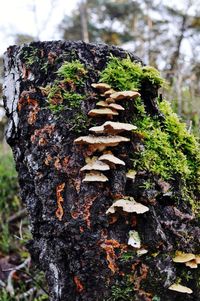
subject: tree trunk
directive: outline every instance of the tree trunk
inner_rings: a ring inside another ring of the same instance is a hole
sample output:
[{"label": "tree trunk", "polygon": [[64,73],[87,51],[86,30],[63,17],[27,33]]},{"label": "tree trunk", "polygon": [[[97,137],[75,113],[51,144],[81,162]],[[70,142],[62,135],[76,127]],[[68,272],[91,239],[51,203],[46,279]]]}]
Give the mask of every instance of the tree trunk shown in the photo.
[{"label": "tree trunk", "polygon": [[[127,178],[126,174],[132,167],[131,156],[139,146],[142,152],[141,134],[128,133],[121,135],[131,140],[109,148],[118,157],[127,165],[113,165],[104,173],[109,180],[105,182],[84,182],[85,172],[80,169],[86,164],[85,159],[94,155],[99,156],[103,153],[99,148],[76,144],[74,141],[81,136],[88,136],[90,126],[100,125],[108,119],[104,118],[88,117],[88,112],[96,107],[96,102],[100,100],[102,92],[94,89],[90,84],[98,82],[100,73],[105,68],[111,54],[120,59],[127,57],[127,52],[119,48],[103,45],[86,44],[82,42],[36,42],[20,47],[15,46],[8,48],[5,57],[5,73],[4,102],[9,121],[7,139],[13,150],[19,177],[22,201],[26,204],[29,214],[33,238],[27,245],[33,259],[45,273],[49,287],[50,301],[98,301],[110,300],[179,301],[200,300],[199,293],[198,270],[188,270],[189,268],[173,262],[172,258],[178,249],[188,253],[200,253],[199,244],[200,230],[196,220],[191,212],[191,206],[182,199],[178,178],[170,183],[179,203],[176,207],[171,199],[168,184],[144,170],[138,171],[134,178]],[[115,201],[130,196],[141,202],[143,209],[147,207],[149,211],[142,214],[130,213],[120,210],[113,214],[105,213]],[[157,86],[143,83],[140,91],[146,107],[147,114],[163,121],[163,115],[159,112],[155,99],[157,95]],[[70,70],[73,80],[69,78],[69,68],[66,72],[66,78],[58,83],[58,69],[69,61],[76,64],[78,59],[84,66],[88,73],[80,69],[74,77],[72,65]],[[127,101],[125,105],[126,109],[112,120],[131,123],[136,115],[132,102]],[[169,290],[169,287],[179,279],[194,291],[191,295]],[[66,106],[57,87],[68,93]],[[85,95],[79,106],[77,104],[77,95]],[[139,62],[138,58],[129,52],[131,60]],[[148,186],[148,179],[154,181],[154,188]],[[140,247],[138,232],[142,243]],[[133,242],[138,244],[135,249]],[[132,232],[132,244],[130,236]]]}]

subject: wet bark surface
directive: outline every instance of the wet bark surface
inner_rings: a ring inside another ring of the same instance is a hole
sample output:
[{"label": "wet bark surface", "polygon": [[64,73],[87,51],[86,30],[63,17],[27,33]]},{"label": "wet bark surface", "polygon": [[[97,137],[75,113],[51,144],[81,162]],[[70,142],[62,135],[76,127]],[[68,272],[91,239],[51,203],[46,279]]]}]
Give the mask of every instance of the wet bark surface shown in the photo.
[{"label": "wet bark surface", "polygon": [[[97,45],[65,41],[32,43],[21,47],[11,46],[5,55],[5,78],[4,101],[9,121],[7,139],[12,148],[18,173],[22,200],[28,209],[33,239],[27,244],[32,258],[46,274],[46,278],[49,286],[50,301],[86,301],[120,300],[163,301],[200,300],[199,279],[198,269],[193,270],[174,263],[172,257],[177,249],[185,252],[199,254],[200,227],[197,220],[192,213],[190,205],[182,201],[177,208],[166,192],[166,184],[154,178],[154,188],[145,189],[144,184],[147,179],[154,176],[145,172],[138,173],[134,181],[126,178],[126,173],[131,167],[130,153],[135,151],[139,138],[132,133],[122,134],[130,139],[130,143],[123,143],[112,148],[113,154],[126,162],[126,166],[117,167],[106,172],[109,181],[105,183],[91,183],[83,182],[84,173],[79,170],[85,165],[85,158],[91,156],[92,152],[85,146],[75,145],[74,140],[80,136],[88,135],[90,127],[105,122],[105,118],[89,118],[88,113],[95,105],[100,96],[90,84],[98,82],[100,73],[105,67],[111,54],[123,59],[128,55],[124,50],[106,45]],[[54,82],[56,78],[56,72],[63,62],[75,60],[82,62],[88,72],[83,87],[73,87],[74,91],[85,95],[79,107],[66,109],[58,113],[52,112],[47,103],[47,99],[41,89]],[[125,196],[132,196],[150,209],[147,213],[138,215],[119,212],[112,216],[105,214],[114,201]],[[156,105],[157,90],[144,85],[140,90],[149,114],[157,115],[163,118]],[[141,256],[127,244],[130,230],[136,230],[140,235],[143,248],[149,252]],[[131,103],[124,103],[126,110],[114,117],[114,121],[131,122],[135,113]],[[193,290],[193,294],[183,294],[167,289],[179,278]],[[171,183],[179,196],[178,180]],[[141,61],[132,54],[129,54],[132,60]],[[101,155],[96,150],[95,155]]]}]

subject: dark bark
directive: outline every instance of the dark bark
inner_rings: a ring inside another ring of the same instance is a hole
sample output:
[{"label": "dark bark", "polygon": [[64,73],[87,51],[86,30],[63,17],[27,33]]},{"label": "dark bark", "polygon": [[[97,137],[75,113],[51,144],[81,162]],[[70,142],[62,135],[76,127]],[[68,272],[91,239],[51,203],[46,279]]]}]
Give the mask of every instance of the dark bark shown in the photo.
[{"label": "dark bark", "polygon": [[[194,271],[190,287],[195,291],[192,295],[176,293],[167,289],[184,271],[172,261],[172,256],[177,249],[200,254],[199,245],[200,229],[191,214],[190,206],[182,202],[177,210],[166,196],[164,198],[161,193],[163,187],[159,182],[147,193],[142,186],[152,175],[140,172],[137,176],[135,182],[126,179],[126,171],[131,168],[129,154],[133,152],[138,138],[130,133],[131,143],[123,144],[114,148],[114,153],[126,162],[126,167],[113,169],[107,173],[109,183],[82,183],[83,175],[79,170],[85,163],[85,157],[89,155],[87,148],[75,145],[74,140],[80,136],[87,135],[89,127],[95,123],[91,118],[86,120],[83,128],[78,127],[78,119],[74,122],[77,113],[86,116],[90,109],[94,108],[97,97],[91,84],[99,81],[99,72],[104,69],[111,54],[120,58],[126,57],[127,53],[119,48],[102,45],[86,44],[82,42],[36,42],[23,47],[11,46],[5,55],[5,106],[9,120],[7,139],[13,150],[19,177],[22,201],[26,204],[29,214],[33,239],[27,244],[33,259],[46,274],[51,301],[77,301],[130,300],[199,301],[198,271]],[[41,94],[40,86],[45,87],[55,80],[57,71],[64,61],[79,59],[85,66],[88,72],[84,87],[76,88],[86,95],[80,107],[54,114],[47,105],[46,98]],[[149,207],[149,212],[142,215],[126,214],[118,215],[116,223],[105,213],[112,204],[114,199],[127,195],[136,197]],[[144,85],[141,90],[149,114],[159,114],[156,104],[157,88]],[[131,229],[135,229],[140,233],[143,246],[148,250],[148,254],[138,257],[131,246],[127,246],[128,234]],[[130,122],[133,117],[131,106],[116,120]],[[59,199],[61,198],[64,214],[60,221],[56,215]],[[24,66],[33,49],[37,54],[34,62],[30,62],[29,68]],[[123,250],[132,252],[130,258],[122,260]],[[141,61],[132,54],[129,54],[132,60]],[[123,292],[115,297],[117,288]],[[99,125],[105,120],[100,118]],[[159,295],[160,299],[152,298]],[[126,275],[130,276],[127,281]]]}]

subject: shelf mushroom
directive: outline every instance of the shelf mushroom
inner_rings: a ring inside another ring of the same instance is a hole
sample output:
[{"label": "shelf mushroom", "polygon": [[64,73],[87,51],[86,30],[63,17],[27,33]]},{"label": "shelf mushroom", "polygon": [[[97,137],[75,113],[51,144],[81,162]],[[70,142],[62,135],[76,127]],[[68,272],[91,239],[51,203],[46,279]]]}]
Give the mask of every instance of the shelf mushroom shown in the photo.
[{"label": "shelf mushroom", "polygon": [[108,181],[108,179],[105,175],[100,172],[95,171],[95,172],[93,171],[88,173],[87,173],[84,178],[83,181],[84,182],[104,182]]},{"label": "shelf mushroom", "polygon": [[119,92],[115,92],[110,95],[110,98],[114,99],[116,101],[125,99],[129,99],[136,98],[140,96],[141,96],[139,92],[135,91],[121,91]]},{"label": "shelf mushroom", "polygon": [[98,117],[103,115],[114,116],[119,115],[119,113],[117,111],[110,108],[108,108],[102,107],[104,108],[97,109],[93,109],[89,111],[88,115],[91,117]]},{"label": "shelf mushroom", "polygon": [[110,152],[111,153],[106,153],[99,157],[98,160],[107,162],[109,165],[109,163],[117,165],[124,165],[125,167],[125,162],[121,160],[115,156]]},{"label": "shelf mushroom", "polygon": [[119,133],[125,131],[131,131],[137,129],[137,127],[131,124],[118,122],[106,121],[103,125],[90,128],[89,131],[93,132],[97,134],[104,133],[110,133],[114,134]]},{"label": "shelf mushroom", "polygon": [[102,161],[97,158],[99,157],[94,157],[86,161],[88,163],[85,166],[81,168],[81,171],[90,171],[94,170],[99,171],[105,171],[110,170],[110,169],[109,165],[104,162],[102,162]]},{"label": "shelf mushroom", "polygon": [[169,288],[170,290],[177,291],[177,292],[190,294],[194,292],[189,288],[180,284],[177,284],[176,283],[172,284]]},{"label": "shelf mushroom", "polygon": [[110,135],[108,136],[97,136],[90,135],[86,136],[82,136],[76,139],[75,139],[74,143],[77,144],[82,145],[87,144],[93,148],[94,150],[98,150],[100,151],[104,150],[107,146],[116,146],[120,143],[122,142],[126,142],[130,141],[130,139],[122,136],[117,135],[115,136]]},{"label": "shelf mushroom", "polygon": [[114,202],[110,208],[106,211],[106,214],[114,214],[118,208],[120,208],[125,212],[129,213],[133,213],[142,214],[150,210],[149,209],[149,208],[140,203],[137,202],[131,197],[127,199],[120,199]]},{"label": "shelf mushroom", "polygon": [[198,264],[200,264],[200,256],[198,255],[196,255],[192,253],[186,253],[178,251],[177,251],[174,258],[173,259],[172,258],[173,262],[178,263],[183,263],[188,267],[193,268],[193,269],[198,267]]},{"label": "shelf mushroom", "polygon": [[111,89],[111,86],[105,83],[92,83],[91,86],[96,89],[103,93],[103,92],[107,91]]}]

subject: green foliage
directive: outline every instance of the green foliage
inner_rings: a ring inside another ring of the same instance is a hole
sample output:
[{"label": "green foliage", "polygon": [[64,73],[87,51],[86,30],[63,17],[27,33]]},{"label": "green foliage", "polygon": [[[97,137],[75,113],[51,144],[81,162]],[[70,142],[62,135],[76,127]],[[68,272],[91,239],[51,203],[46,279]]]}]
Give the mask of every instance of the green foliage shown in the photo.
[{"label": "green foliage", "polygon": [[122,281],[117,281],[115,285],[113,285],[111,289],[112,291],[111,297],[106,300],[107,301],[127,301],[133,301],[135,300],[133,288],[133,283],[130,281],[129,276],[130,275],[126,275]]},{"label": "green foliage", "polygon": [[4,289],[3,289],[1,290],[0,291],[0,300],[3,301],[14,301],[15,299],[11,297],[9,293]]},{"label": "green foliage", "polygon": [[100,78],[100,82],[104,82],[110,84],[114,89],[119,90],[140,90],[143,82],[148,82],[152,85],[156,85],[158,87],[162,86],[164,82],[159,73],[155,68],[148,66],[142,67],[141,63],[138,63],[131,61],[130,57],[121,60],[117,57],[111,56],[109,61],[106,67],[102,72]]},{"label": "green foliage", "polygon": [[140,64],[132,62],[130,58],[129,57],[125,59],[120,60],[119,58],[112,56],[111,56],[109,61],[106,67],[102,72],[100,78],[100,82],[103,82],[113,86],[111,87],[117,90],[139,90],[141,86],[142,68]]},{"label": "green foliage", "polygon": [[9,206],[16,207],[17,204],[15,202],[11,204],[9,203],[13,200],[17,193],[18,188],[17,181],[17,174],[14,165],[13,156],[12,158],[11,152],[5,153],[2,150],[0,145],[0,211],[4,210],[4,212],[9,210]]},{"label": "green foliage", "polygon": [[87,72],[84,67],[84,65],[78,60],[76,60],[72,62],[64,62],[62,66],[58,69],[57,73],[60,78],[64,80],[64,82],[70,82],[72,81],[75,85],[80,86],[84,85],[83,84],[83,80],[85,77]]},{"label": "green foliage", "polygon": [[71,108],[79,108],[81,104],[81,102],[83,99],[84,98],[83,95],[82,95],[75,93],[64,92],[63,95],[63,99],[67,101],[67,105]]},{"label": "green foliage", "polygon": [[[170,105],[166,100],[159,102],[159,108],[165,118],[162,121],[156,117],[151,116],[147,114],[144,104],[142,99],[139,98],[134,101],[136,112],[132,121],[139,129],[135,132],[140,138],[144,149],[132,154],[132,166],[135,171],[145,170],[167,181],[177,178],[181,179],[182,191],[182,195],[185,200],[189,200],[195,208],[193,199],[195,199],[192,191],[200,189],[200,162],[199,145],[193,134],[188,131],[185,124],[180,119],[173,111]],[[147,82],[153,86],[159,87],[165,83],[156,69],[148,66],[143,67],[139,64],[132,62],[129,57],[121,60],[112,56],[109,61],[106,67],[101,74],[100,81],[110,84],[114,89],[121,90],[138,89],[142,88],[142,84]]]},{"label": "green foliage", "polygon": [[31,47],[28,47],[23,50],[22,51],[22,55],[23,59],[25,62],[26,67],[32,67],[34,63],[35,64],[39,64],[40,62],[40,54],[38,49],[33,47],[34,46],[29,46]]},{"label": "green foliage", "polygon": [[161,301],[160,297],[159,297],[155,295],[152,299],[152,301]]},{"label": "green foliage", "polygon": [[58,74],[58,78],[54,82],[53,86],[48,86],[44,89],[47,95],[47,99],[49,104],[49,107],[53,113],[58,114],[63,111],[72,108],[79,109],[84,96],[74,92],[76,87],[80,87],[83,85],[87,71],[85,70],[84,65],[77,60],[76,60],[72,62],[66,62],[60,67],[56,73]]},{"label": "green foliage", "polygon": [[165,81],[160,75],[159,71],[153,67],[151,66],[144,66],[142,69],[143,73],[142,76],[142,80],[144,81],[146,80],[159,87],[164,86],[162,85],[166,82]]}]

